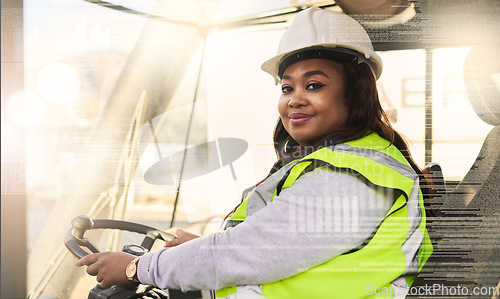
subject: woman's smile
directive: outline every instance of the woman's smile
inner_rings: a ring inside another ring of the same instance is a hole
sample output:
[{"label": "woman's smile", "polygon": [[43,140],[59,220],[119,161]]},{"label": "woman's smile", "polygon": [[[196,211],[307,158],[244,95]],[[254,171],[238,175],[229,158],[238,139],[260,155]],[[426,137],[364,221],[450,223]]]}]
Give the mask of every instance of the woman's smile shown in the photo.
[{"label": "woman's smile", "polygon": [[293,125],[300,125],[314,117],[314,115],[304,113],[300,113],[294,112],[288,115],[289,120],[290,118],[290,123]]}]

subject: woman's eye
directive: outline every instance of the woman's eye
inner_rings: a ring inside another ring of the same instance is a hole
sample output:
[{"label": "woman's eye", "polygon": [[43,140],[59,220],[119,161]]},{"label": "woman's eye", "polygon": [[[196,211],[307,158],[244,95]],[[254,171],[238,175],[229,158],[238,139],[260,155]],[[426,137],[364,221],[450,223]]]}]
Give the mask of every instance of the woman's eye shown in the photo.
[{"label": "woman's eye", "polygon": [[326,85],[319,83],[311,83],[307,85],[306,89],[309,90],[315,90],[319,89],[324,86]]},{"label": "woman's eye", "polygon": [[282,93],[285,94],[289,93],[293,91],[292,87],[288,86],[282,86]]}]

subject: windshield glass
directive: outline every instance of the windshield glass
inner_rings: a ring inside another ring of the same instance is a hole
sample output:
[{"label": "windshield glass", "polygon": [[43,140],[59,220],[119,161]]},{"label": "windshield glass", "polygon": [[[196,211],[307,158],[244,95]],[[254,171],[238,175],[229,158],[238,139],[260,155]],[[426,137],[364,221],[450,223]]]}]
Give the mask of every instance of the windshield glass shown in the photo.
[{"label": "windshield glass", "polygon": [[[281,31],[233,32],[214,32],[204,38],[193,28],[145,18],[80,1],[60,3],[28,2],[26,6],[26,85],[34,105],[27,125],[28,243],[28,288],[33,297],[54,296],[58,298],[81,298],[95,283],[74,266],[74,259],[61,244],[61,237],[75,215],[85,214],[93,218],[127,219],[166,229],[170,226],[175,205],[175,225],[182,227],[192,225],[198,234],[217,229],[217,224],[212,225],[212,219],[219,220],[238,202],[243,190],[264,177],[273,161],[272,128],[276,120],[275,103],[277,90],[272,81],[259,71],[260,62],[274,53]],[[139,241],[141,236],[117,238],[111,234],[103,236],[90,231],[89,236],[101,250],[120,249],[121,245]],[[200,12],[186,9],[186,4],[177,4],[176,10],[158,3],[154,10],[164,18],[195,20]],[[171,161],[167,180],[155,181],[155,176],[148,175],[148,170]],[[228,4],[223,11],[207,11],[203,15],[223,14],[227,18],[236,16],[227,12]],[[213,153],[220,158],[216,166],[203,161]],[[263,39],[274,40],[266,47],[259,46]],[[249,119],[240,126],[228,126],[228,123],[238,123],[242,119]],[[184,148],[190,149],[186,159],[182,161]],[[271,10],[275,7],[262,5],[258,9]],[[140,9],[153,10],[145,4]],[[184,179],[178,175],[182,170]],[[257,105],[261,108],[249,110]]]},{"label": "windshield glass", "polygon": [[[473,109],[467,97],[463,76],[463,66],[466,56],[470,52],[470,47],[446,47],[432,50],[429,54],[432,58],[432,113],[426,112],[426,53],[425,49],[389,51],[381,53],[384,64],[384,72],[378,83],[379,93],[385,109],[389,114],[394,127],[404,134],[410,142],[410,150],[417,163],[422,167],[431,162],[437,162],[442,166],[445,179],[451,181],[460,181],[471,167],[480,150],[483,141],[492,126],[481,120]],[[426,117],[431,119],[432,136],[427,136],[425,127]],[[426,157],[425,140],[432,141],[432,146]],[[405,64],[404,68],[396,67]]]},{"label": "windshield glass", "polygon": [[[13,103],[7,111],[9,121],[22,123],[26,129],[27,244],[28,250],[27,287],[33,298],[84,298],[95,284],[95,279],[84,274],[84,269],[74,267],[75,260],[64,247],[62,237],[75,215],[84,214],[92,218],[123,219],[167,230],[172,224],[204,235],[218,229],[222,219],[240,202],[242,191],[265,178],[276,158],[273,147],[272,132],[278,117],[276,106],[281,91],[270,76],[259,69],[262,62],[274,55],[286,23],[201,32],[193,26],[168,23],[167,19],[195,22],[206,20],[214,23],[285,8],[291,1],[212,1],[206,6],[191,2],[115,1],[111,3],[161,17],[156,19],[112,9],[79,0],[27,0],[24,7],[25,71],[25,99],[29,104],[23,115]],[[457,182],[463,178],[476,158],[485,137],[492,127],[478,118],[468,101],[463,81],[462,65],[470,46],[434,48],[429,54],[423,49],[397,49],[378,51],[384,62],[384,71],[378,83],[380,98],[395,127],[409,139],[411,152],[421,167],[431,161],[441,163],[446,180]],[[139,243],[143,238],[137,235],[91,232],[87,235],[102,250],[120,250],[124,244]],[[426,109],[427,54],[432,56],[432,115]],[[426,117],[432,117],[432,136],[426,133]],[[425,143],[429,138],[433,145],[427,157]]]}]

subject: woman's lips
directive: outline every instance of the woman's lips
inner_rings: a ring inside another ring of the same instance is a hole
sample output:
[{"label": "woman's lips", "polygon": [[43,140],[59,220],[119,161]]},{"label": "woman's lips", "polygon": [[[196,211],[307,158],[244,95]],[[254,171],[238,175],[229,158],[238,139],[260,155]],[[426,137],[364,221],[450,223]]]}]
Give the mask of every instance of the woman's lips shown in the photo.
[{"label": "woman's lips", "polygon": [[301,124],[312,118],[312,115],[307,114],[303,113],[292,113],[288,116],[292,125],[296,125]]}]

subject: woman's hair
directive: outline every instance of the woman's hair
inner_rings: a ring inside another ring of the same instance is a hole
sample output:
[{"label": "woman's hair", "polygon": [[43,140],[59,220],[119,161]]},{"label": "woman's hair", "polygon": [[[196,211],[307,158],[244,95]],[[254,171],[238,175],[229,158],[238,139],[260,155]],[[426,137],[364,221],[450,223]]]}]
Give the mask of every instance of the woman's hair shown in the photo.
[{"label": "woman's hair", "polygon": [[375,79],[368,65],[364,63],[358,63],[346,61],[338,61],[342,68],[342,72],[344,76],[345,100],[345,105],[348,112],[348,116],[344,126],[324,136],[312,146],[307,146],[303,147],[287,133],[280,118],[275,126],[273,138],[275,151],[277,155],[278,160],[273,166],[267,177],[260,181],[257,185],[261,183],[268,177],[282,167],[293,160],[304,157],[310,153],[322,147],[333,145],[359,139],[365,136],[371,132],[376,132],[383,138],[395,145],[402,153],[419,177],[421,189],[424,195],[429,195],[428,182],[421,170],[412,157],[407,143],[402,135],[393,128],[387,116],[383,110],[380,103]]}]

